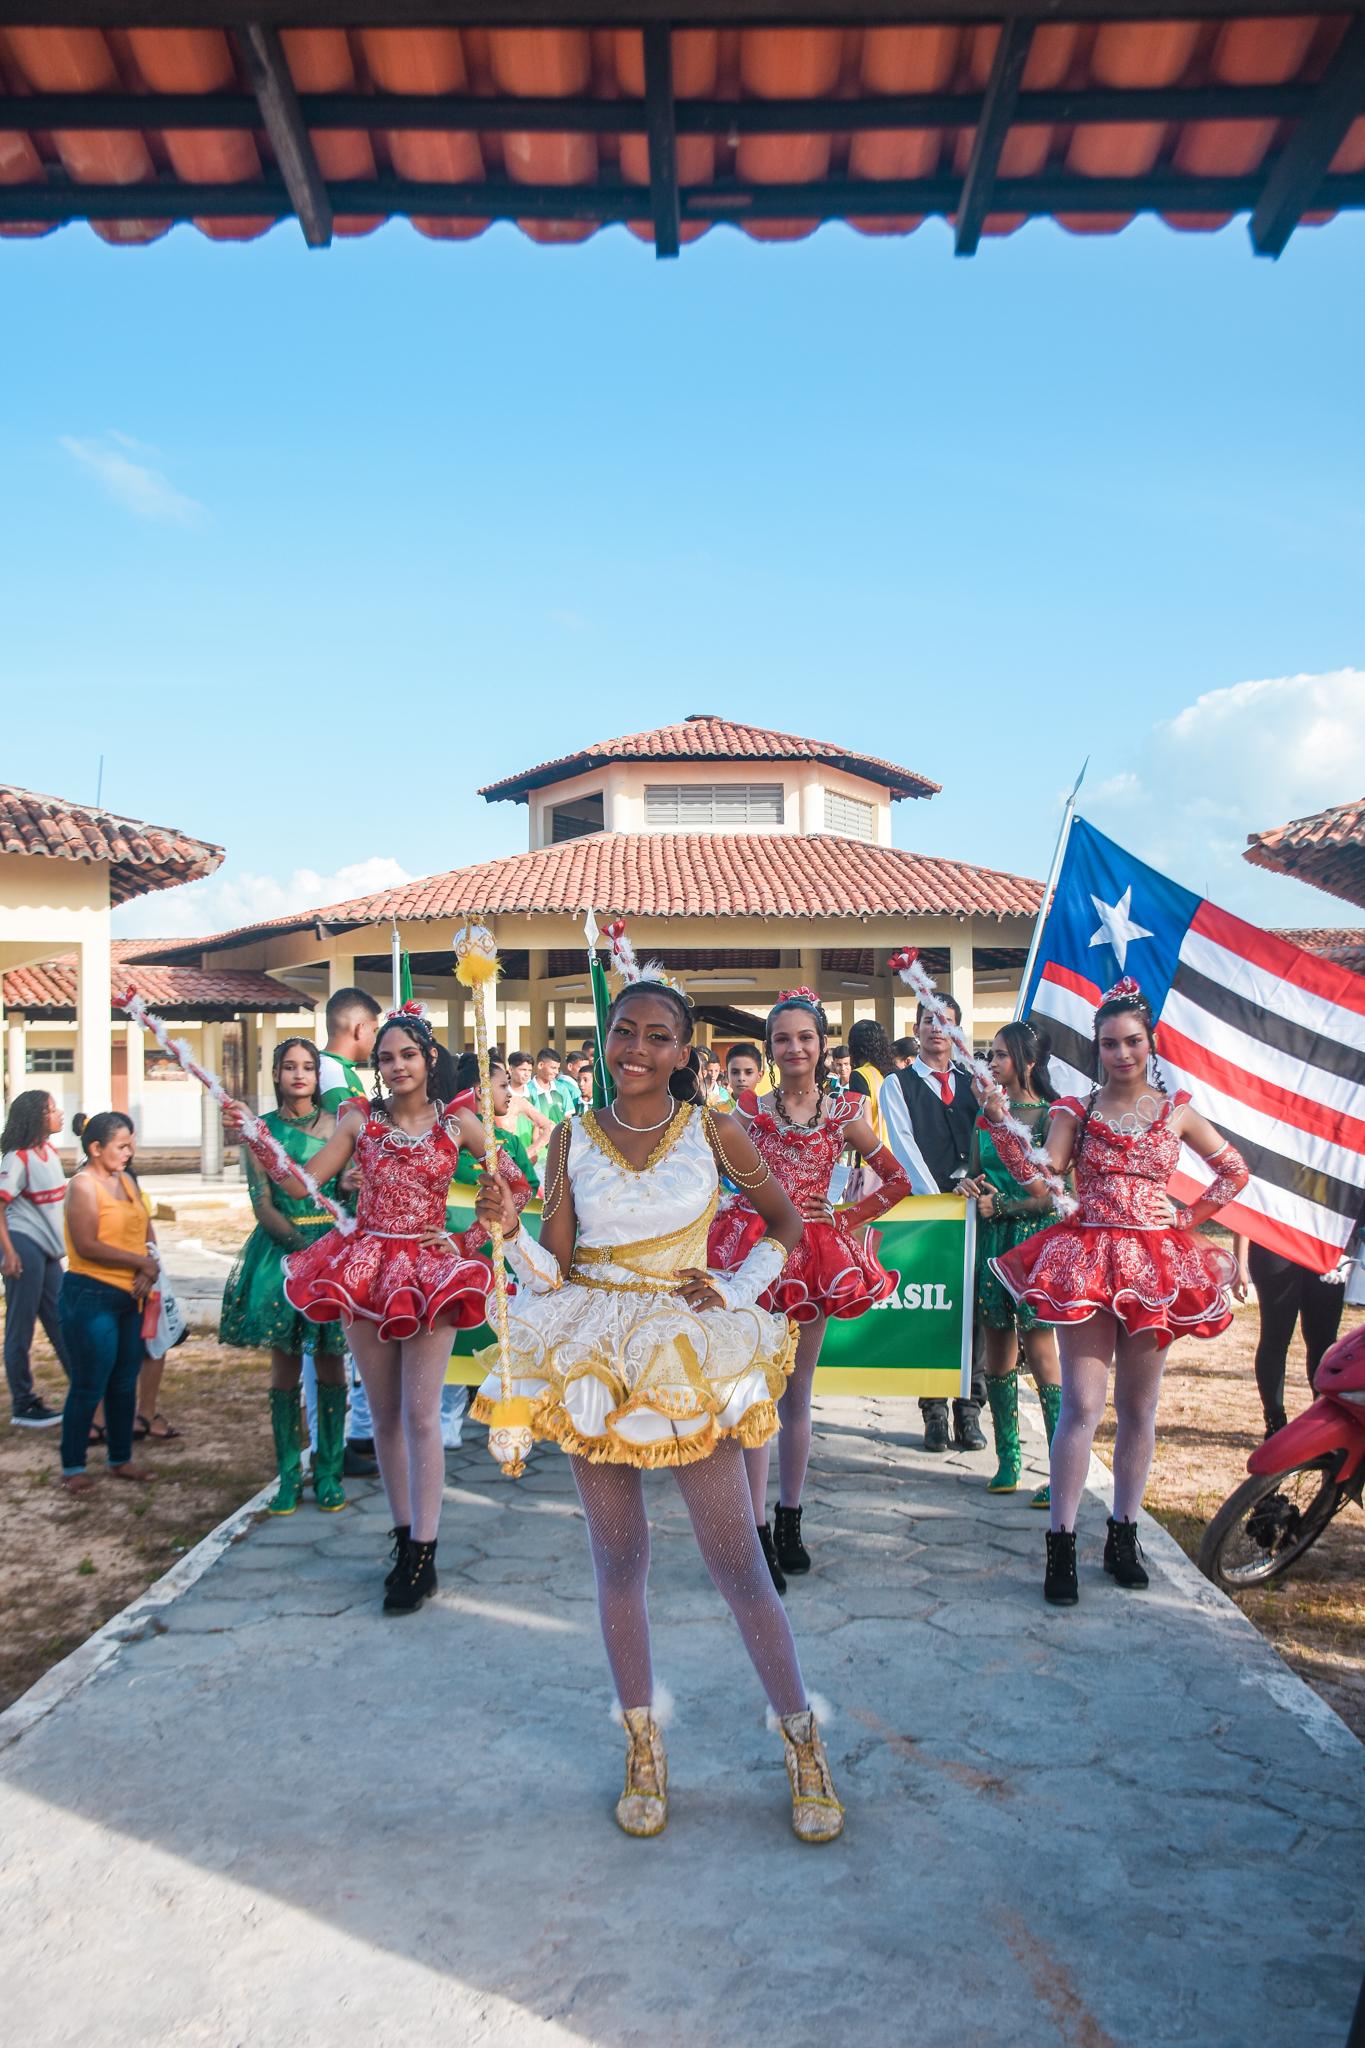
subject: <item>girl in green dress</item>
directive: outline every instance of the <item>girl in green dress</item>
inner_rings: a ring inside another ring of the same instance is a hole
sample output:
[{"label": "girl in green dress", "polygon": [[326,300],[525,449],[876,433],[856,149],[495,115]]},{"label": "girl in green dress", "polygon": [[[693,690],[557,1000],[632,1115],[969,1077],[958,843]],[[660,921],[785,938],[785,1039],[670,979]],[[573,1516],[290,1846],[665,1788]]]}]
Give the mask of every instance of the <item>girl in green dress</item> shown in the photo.
[{"label": "girl in green dress", "polygon": [[[323,1512],[335,1512],[347,1504],[342,1482],[346,1407],[345,1330],[341,1322],[312,1324],[283,1297],[283,1259],[333,1228],[333,1219],[310,1198],[294,1200],[272,1183],[250,1153],[243,1151],[256,1226],[239,1255],[224,1290],[219,1339],[227,1345],[272,1351],[269,1407],[281,1484],[267,1511],[278,1516],[295,1512],[303,1490],[300,1390],[302,1352],[314,1354],[318,1385],[317,1447],[312,1469],[315,1498]],[[335,1116],[321,1107],[319,1054],[313,1043],[293,1036],[278,1045],[271,1068],[278,1108],[262,1119],[292,1159],[306,1165],[334,1133]],[[322,1191],[336,1199],[336,1182],[328,1182]]]},{"label": "girl in green dress", "polygon": [[[1060,1368],[1054,1328],[1039,1321],[1029,1308],[1015,1302],[990,1269],[990,1262],[1045,1227],[1052,1219],[1051,1196],[1032,1194],[1012,1177],[998,1154],[985,1116],[977,1117],[964,1191],[976,1196],[978,1216],[976,1263],[976,1313],[985,1333],[986,1385],[993,1420],[998,1466],[987,1487],[992,1493],[1017,1491],[1022,1464],[1018,1409],[1018,1357],[1021,1350],[1039,1392],[1050,1446],[1061,1403]],[[1006,1093],[1011,1113],[1030,1128],[1035,1144],[1045,1139],[1049,1107],[1056,1097],[1048,1074],[1048,1039],[1026,1022],[1011,1022],[996,1034],[989,1058],[995,1077]],[[1048,1508],[1050,1490],[1045,1484],[1032,1495],[1031,1507]]]}]

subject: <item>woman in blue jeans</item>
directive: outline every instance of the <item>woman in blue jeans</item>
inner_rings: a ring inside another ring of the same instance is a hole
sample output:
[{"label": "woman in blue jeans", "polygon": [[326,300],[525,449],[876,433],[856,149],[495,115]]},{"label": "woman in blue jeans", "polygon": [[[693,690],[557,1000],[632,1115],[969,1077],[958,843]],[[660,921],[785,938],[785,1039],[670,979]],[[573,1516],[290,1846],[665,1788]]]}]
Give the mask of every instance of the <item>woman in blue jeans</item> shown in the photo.
[{"label": "woman in blue jeans", "polygon": [[142,1198],[126,1170],[135,1147],[128,1117],[110,1110],[89,1118],[80,1134],[86,1161],[69,1182],[65,1206],[65,1235],[68,1265],[59,1296],[59,1316],[69,1362],[70,1386],[63,1414],[61,1444],[63,1479],[69,1491],[83,1494],[95,1485],[85,1468],[91,1420],[103,1400],[110,1470],[115,1478],[145,1482],[151,1471],[131,1460],[138,1377],[144,1354],[142,1319],[146,1298],[157,1280],[158,1266],[149,1241],[149,1220]]}]

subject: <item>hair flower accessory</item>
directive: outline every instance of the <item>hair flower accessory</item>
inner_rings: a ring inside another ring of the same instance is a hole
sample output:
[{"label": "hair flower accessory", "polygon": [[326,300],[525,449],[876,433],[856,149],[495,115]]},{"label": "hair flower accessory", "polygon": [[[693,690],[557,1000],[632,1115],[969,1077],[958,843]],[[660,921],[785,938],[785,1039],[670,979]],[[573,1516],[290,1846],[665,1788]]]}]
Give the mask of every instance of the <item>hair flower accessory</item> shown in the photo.
[{"label": "hair flower accessory", "polygon": [[396,1008],[392,1008],[387,1012],[386,1021],[407,1020],[413,1019],[424,1023],[428,1021],[425,1005],[415,998],[409,998]]},{"label": "hair flower accessory", "polygon": [[1112,1000],[1124,998],[1140,998],[1142,993],[1139,982],[1125,974],[1102,996],[1101,1001],[1106,1003]]},{"label": "hair flower accessory", "polygon": [[817,993],[809,987],[803,985],[786,990],[780,993],[775,1007],[780,1007],[795,1003],[801,1003],[813,1009],[820,1008],[820,1000]]}]

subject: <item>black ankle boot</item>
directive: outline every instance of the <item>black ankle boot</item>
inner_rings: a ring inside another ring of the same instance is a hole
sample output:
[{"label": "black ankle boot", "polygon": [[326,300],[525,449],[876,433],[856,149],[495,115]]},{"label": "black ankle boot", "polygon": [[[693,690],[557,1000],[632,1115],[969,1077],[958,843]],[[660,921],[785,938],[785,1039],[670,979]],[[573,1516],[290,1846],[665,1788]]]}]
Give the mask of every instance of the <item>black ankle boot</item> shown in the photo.
[{"label": "black ankle boot", "polygon": [[397,1570],[397,1576],[387,1592],[383,1605],[385,1613],[407,1613],[416,1611],[428,1595],[438,1589],[435,1567],[436,1542],[423,1543],[409,1540]]},{"label": "black ankle boot", "polygon": [[784,1572],[791,1576],[809,1572],[811,1565],[810,1556],[801,1539],[801,1525],[802,1511],[800,1507],[786,1508],[779,1503],[775,1510],[774,1538],[778,1560]]},{"label": "black ankle boot", "polygon": [[1264,1436],[1267,1440],[1286,1427],[1288,1422],[1287,1414],[1283,1407],[1265,1411],[1265,1423]]},{"label": "black ankle boot", "polygon": [[785,1593],[787,1582],[778,1559],[770,1525],[766,1522],[756,1527],[765,1560],[768,1566],[775,1589],[781,1595]]},{"label": "black ankle boot", "polygon": [[1076,1539],[1075,1530],[1046,1531],[1047,1563],[1043,1597],[1053,1605],[1078,1605],[1079,1593],[1076,1566]]},{"label": "black ankle boot", "polygon": [[1149,1584],[1149,1577],[1141,1561],[1142,1555],[1135,1521],[1117,1521],[1111,1516],[1108,1520],[1103,1562],[1104,1569],[1111,1574],[1119,1585],[1135,1589],[1146,1588]]},{"label": "black ankle boot", "polygon": [[410,1525],[397,1525],[389,1533],[392,1540],[390,1556],[392,1560],[392,1567],[385,1579],[386,1591],[392,1588],[397,1582],[401,1573],[404,1559],[410,1540]]}]

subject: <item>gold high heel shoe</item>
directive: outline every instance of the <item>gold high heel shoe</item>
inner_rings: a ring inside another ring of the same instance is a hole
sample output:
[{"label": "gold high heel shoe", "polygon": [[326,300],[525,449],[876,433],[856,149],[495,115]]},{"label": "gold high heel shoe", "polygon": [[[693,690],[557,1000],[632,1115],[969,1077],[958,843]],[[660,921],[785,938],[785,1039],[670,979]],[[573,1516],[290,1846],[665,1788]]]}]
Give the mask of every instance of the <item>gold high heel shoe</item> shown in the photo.
[{"label": "gold high heel shoe", "polygon": [[804,1842],[818,1844],[835,1839],[844,1829],[844,1809],[835,1793],[829,1763],[813,1709],[808,1707],[804,1712],[780,1718],[779,1723],[793,1804],[792,1831]]},{"label": "gold high heel shoe", "polygon": [[635,1837],[651,1837],[662,1833],[666,1824],[668,1768],[661,1727],[650,1708],[623,1709],[622,1718],[628,1741],[624,1788],[615,1808],[615,1821],[624,1832]]}]

